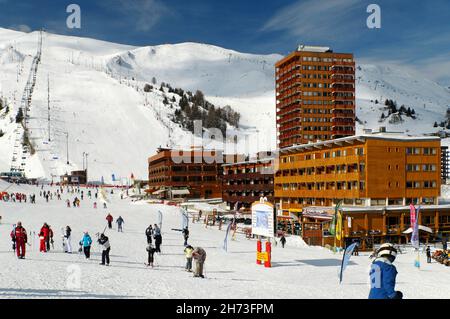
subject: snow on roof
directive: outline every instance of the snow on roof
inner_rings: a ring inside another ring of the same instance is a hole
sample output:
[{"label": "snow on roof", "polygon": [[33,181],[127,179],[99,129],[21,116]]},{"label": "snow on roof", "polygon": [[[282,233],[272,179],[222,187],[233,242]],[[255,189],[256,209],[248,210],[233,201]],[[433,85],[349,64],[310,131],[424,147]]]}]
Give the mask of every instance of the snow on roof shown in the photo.
[{"label": "snow on roof", "polygon": [[322,53],[327,52],[332,52],[331,48],[329,47],[317,46],[299,45],[297,51],[308,52],[318,52]]},{"label": "snow on roof", "polygon": [[419,136],[407,135],[402,133],[394,132],[396,133],[384,132],[383,133],[377,132],[379,133],[364,134],[346,137],[330,140],[313,143],[298,145],[291,146],[280,150],[282,152],[286,152],[315,147],[332,145],[334,144],[338,145],[343,142],[348,142],[357,141],[364,142],[369,139],[378,139],[396,141],[404,142],[419,141],[439,141],[441,137],[433,136]]}]

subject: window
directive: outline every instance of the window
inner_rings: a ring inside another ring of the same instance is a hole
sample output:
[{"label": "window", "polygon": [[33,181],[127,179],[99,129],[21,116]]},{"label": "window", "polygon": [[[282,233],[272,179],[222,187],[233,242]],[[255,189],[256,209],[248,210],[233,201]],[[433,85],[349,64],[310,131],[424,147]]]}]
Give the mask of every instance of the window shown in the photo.
[{"label": "window", "polygon": [[436,155],[436,149],[434,148],[424,148],[423,151],[424,153],[422,154],[427,155]]},{"label": "window", "polygon": [[435,172],[436,170],[436,165],[430,164],[426,164],[422,166],[422,170],[425,172]]},{"label": "window", "polygon": [[406,148],[406,154],[409,155],[420,155],[420,148],[413,148],[409,147],[411,148]]},{"label": "window", "polygon": [[420,171],[420,165],[416,164],[407,164],[406,167],[406,171],[409,172],[416,172]]},{"label": "window", "polygon": [[436,182],[434,181],[424,181],[424,188],[436,188]]},{"label": "window", "polygon": [[421,183],[420,182],[412,181],[407,181],[406,184],[406,188],[412,189],[415,188],[420,188],[421,184],[420,186]]},{"label": "window", "polygon": [[355,155],[361,156],[364,155],[364,148],[356,148],[355,151]]}]

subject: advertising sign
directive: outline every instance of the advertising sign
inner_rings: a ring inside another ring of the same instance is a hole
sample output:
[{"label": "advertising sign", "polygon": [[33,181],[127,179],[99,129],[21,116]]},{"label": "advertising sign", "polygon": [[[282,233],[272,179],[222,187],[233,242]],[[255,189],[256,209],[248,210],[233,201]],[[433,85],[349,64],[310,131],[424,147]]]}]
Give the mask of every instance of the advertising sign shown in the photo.
[{"label": "advertising sign", "polygon": [[274,207],[271,203],[265,202],[255,202],[252,206],[252,234],[267,237],[274,237],[274,217],[273,211]]}]

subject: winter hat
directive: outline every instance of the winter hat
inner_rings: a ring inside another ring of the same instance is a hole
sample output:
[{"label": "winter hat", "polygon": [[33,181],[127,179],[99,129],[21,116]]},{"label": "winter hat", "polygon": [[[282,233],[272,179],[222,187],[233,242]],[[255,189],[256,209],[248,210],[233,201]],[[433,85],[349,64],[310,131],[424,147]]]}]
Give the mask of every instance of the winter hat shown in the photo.
[{"label": "winter hat", "polygon": [[377,251],[377,256],[380,257],[385,257],[389,259],[392,263],[395,259],[397,254],[397,250],[392,243],[386,243],[384,245],[383,243]]}]

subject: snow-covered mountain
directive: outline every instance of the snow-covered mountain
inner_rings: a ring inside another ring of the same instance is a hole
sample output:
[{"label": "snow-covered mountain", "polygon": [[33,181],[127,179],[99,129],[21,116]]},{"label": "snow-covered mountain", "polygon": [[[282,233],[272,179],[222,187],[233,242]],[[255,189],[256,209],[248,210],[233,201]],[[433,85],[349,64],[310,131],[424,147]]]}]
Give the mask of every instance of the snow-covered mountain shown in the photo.
[{"label": "snow-covered mountain", "polygon": [[[91,179],[98,180],[103,176],[109,182],[113,173],[117,178],[130,176],[131,172],[140,179],[147,176],[146,159],[160,146],[192,146],[192,135],[170,120],[177,103],[163,105],[164,97],[177,100],[178,96],[157,90],[145,93],[142,87],[156,78],[158,88],[163,81],[173,87],[192,91],[203,90],[207,100],[221,107],[228,105],[241,114],[239,134],[246,134],[251,141],[242,140],[239,147],[250,146],[249,151],[266,150],[276,148],[274,63],[282,56],[245,54],[210,45],[194,43],[140,47],[117,44],[91,39],[43,33],[42,56],[34,79],[29,73],[38,48],[39,32],[23,33],[0,28],[0,96],[8,100],[9,114],[0,109],[0,129],[4,135],[0,139],[0,171],[9,171],[14,154],[23,165],[28,176],[49,178],[83,166],[83,152],[88,153],[88,165]],[[432,123],[443,121],[450,98],[450,91],[418,76],[410,74],[397,67],[376,65],[360,65],[357,74],[357,116],[364,125],[358,125],[358,130],[386,126],[392,130],[412,130],[416,133],[428,133],[439,130]],[[14,121],[22,102],[25,86],[31,81],[35,81],[31,102],[28,125],[31,141],[36,150],[35,155],[25,154],[17,146],[24,129]],[[399,106],[403,105],[415,109],[417,120],[406,118],[403,123],[392,125],[387,121],[379,123],[383,105],[370,102],[387,98],[395,100]],[[50,143],[48,139],[48,85],[50,89]],[[69,165],[67,165],[67,140],[69,145]]]}]

